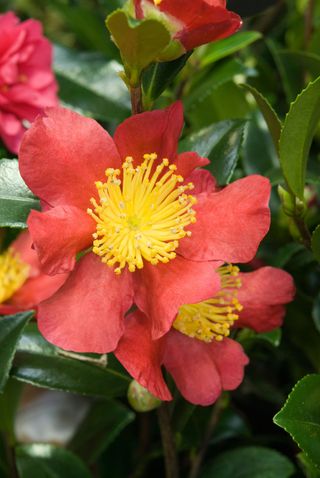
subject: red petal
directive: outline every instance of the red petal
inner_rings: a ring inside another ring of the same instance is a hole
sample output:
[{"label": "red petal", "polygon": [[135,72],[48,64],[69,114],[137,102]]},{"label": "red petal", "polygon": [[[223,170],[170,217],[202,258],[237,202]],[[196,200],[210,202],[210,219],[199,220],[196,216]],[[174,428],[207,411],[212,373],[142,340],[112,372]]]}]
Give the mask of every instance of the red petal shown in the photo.
[{"label": "red petal", "polygon": [[90,253],[83,257],[78,263],[66,282],[53,297],[40,304],[38,311],[38,321],[40,331],[48,341],[64,349],[79,352],[106,353],[113,351],[116,347],[124,329],[123,321],[125,312],[132,306],[132,290],[130,273],[123,272],[120,276],[116,276],[112,269],[102,263],[98,257]]},{"label": "red petal", "polygon": [[280,269],[269,267],[263,267],[255,271],[248,273],[241,273],[240,278],[243,286],[239,289],[238,296],[239,302],[243,305],[243,309],[240,314],[240,319],[236,323],[236,327],[249,327],[259,332],[272,330],[272,329],[281,325],[285,312],[283,305],[293,300],[295,293],[295,288],[293,280],[290,274]]},{"label": "red petal", "polygon": [[17,238],[11,243],[11,248],[18,252],[19,256],[23,261],[31,266],[31,269],[29,273],[29,277],[37,276],[40,272],[40,264],[38,259],[38,255],[32,247],[32,240],[31,236],[28,231],[24,231],[19,234]]},{"label": "red petal", "polygon": [[270,224],[270,212],[268,206],[270,194],[270,181],[260,176],[254,175],[236,181],[220,191],[212,194],[202,194],[198,196],[198,203],[193,207],[197,212],[196,223],[188,227],[192,234],[191,238],[186,237],[180,241],[179,252],[186,258],[200,261],[209,260],[221,260],[225,262],[234,262],[241,263],[250,261],[254,256],[261,241],[268,231]]},{"label": "red petal", "polygon": [[195,169],[196,168],[206,166],[211,162],[207,158],[203,158],[194,152],[185,152],[180,154],[179,154],[177,158],[174,162],[177,167],[177,172],[182,175],[184,179],[188,179]]},{"label": "red petal", "polygon": [[95,224],[91,217],[82,210],[75,207],[65,207],[59,206],[42,213],[32,210],[27,221],[34,246],[37,252],[44,271],[48,274],[52,275],[71,271],[74,267],[76,253],[92,245],[92,234],[95,230]]},{"label": "red petal", "polygon": [[156,110],[135,115],[124,121],[116,130],[114,136],[114,140],[122,158],[129,156],[133,157],[136,163],[141,160],[144,154],[149,153],[157,153],[160,160],[167,158],[172,161],[176,156],[178,141],[183,125],[183,110],[181,102],[176,102],[169,107],[163,110]]},{"label": "red petal", "polygon": [[138,310],[125,318],[125,332],[119,343],[115,353],[116,356],[132,377],[153,394],[162,400],[171,400],[172,397],[163,378],[161,367],[163,358],[164,340],[162,339],[156,341],[152,341],[150,323],[145,315]]},{"label": "red petal", "polygon": [[105,178],[104,172],[107,167],[116,168],[120,166],[120,159],[112,139],[104,129],[96,122],[66,109],[58,108],[49,108],[46,112],[47,116],[40,117],[35,121],[30,129],[24,136],[20,150],[20,171],[23,178],[35,195],[52,206],[63,205],[71,205],[83,208],[90,207],[89,199],[98,194],[94,182]]},{"label": "red petal", "polygon": [[196,195],[202,193],[210,193],[215,192],[219,190],[217,183],[215,179],[209,171],[205,170],[197,169],[192,172],[192,173],[187,179],[188,183],[189,181],[194,184],[194,188],[191,192],[192,195]]},{"label": "red petal", "polygon": [[151,265],[150,263],[146,263],[143,269],[134,273],[134,284],[135,302],[139,309],[146,314],[152,323],[152,335],[153,339],[158,339],[169,330],[180,307],[185,304],[192,303],[197,303],[212,297],[220,288],[220,279],[219,274],[214,271],[222,263],[198,262],[188,261],[178,255],[175,259],[166,264]]},{"label": "red petal", "polygon": [[211,356],[211,345],[199,340],[190,338],[173,329],[166,337],[166,351],[164,359],[164,364],[166,368],[172,376],[178,388],[185,399],[192,403],[205,406],[214,403],[220,395],[222,391],[222,387],[220,375],[215,363]]}]

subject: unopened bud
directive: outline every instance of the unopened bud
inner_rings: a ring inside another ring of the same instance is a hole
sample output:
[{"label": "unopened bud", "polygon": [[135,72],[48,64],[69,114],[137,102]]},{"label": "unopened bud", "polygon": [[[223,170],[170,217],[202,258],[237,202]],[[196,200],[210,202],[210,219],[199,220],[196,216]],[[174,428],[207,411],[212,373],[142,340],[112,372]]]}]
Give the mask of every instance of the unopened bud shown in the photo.
[{"label": "unopened bud", "polygon": [[155,409],[159,407],[162,402],[148,391],[147,389],[142,386],[134,379],[129,385],[127,397],[130,404],[133,409],[138,412],[147,412]]}]

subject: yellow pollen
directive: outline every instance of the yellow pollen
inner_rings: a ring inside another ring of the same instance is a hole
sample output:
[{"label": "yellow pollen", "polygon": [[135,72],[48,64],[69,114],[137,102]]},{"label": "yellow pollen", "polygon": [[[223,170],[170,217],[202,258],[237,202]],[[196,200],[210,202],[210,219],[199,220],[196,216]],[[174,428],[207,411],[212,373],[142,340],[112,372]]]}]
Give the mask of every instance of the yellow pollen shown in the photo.
[{"label": "yellow pollen", "polygon": [[127,265],[130,272],[143,268],[145,260],[156,266],[159,262],[167,263],[176,257],[175,251],[179,244],[179,240],[184,237],[190,237],[191,232],[184,230],[188,225],[195,222],[195,212],[191,207],[196,203],[196,199],[191,195],[185,193],[193,188],[193,184],[182,185],[184,179],[175,173],[177,166],[171,165],[167,157],[156,165],[157,153],[143,154],[143,162],[135,168],[133,158],[129,156],[125,158],[121,171],[110,168],[106,171],[107,183],[96,182],[99,198],[99,203],[92,197],[91,202],[93,209],[87,209],[88,214],[97,222],[96,231],[93,235],[93,252],[99,256],[104,263],[114,268],[114,272],[119,275]]},{"label": "yellow pollen", "polygon": [[6,252],[0,255],[0,305],[6,301],[11,298],[16,291],[20,289],[28,277],[30,268],[30,266],[22,261],[19,256],[19,254],[11,249],[8,249]]},{"label": "yellow pollen", "polygon": [[230,335],[230,330],[234,323],[238,318],[238,314],[243,308],[237,298],[237,291],[241,286],[241,282],[238,277],[239,271],[238,267],[231,265],[225,265],[218,269],[221,280],[221,288],[217,294],[211,299],[195,304],[184,305],[180,308],[176,319],[172,325],[175,329],[188,336],[209,343],[215,340],[219,342]]},{"label": "yellow pollen", "polygon": [[159,6],[161,4],[162,0],[154,0],[154,2],[155,6]]}]

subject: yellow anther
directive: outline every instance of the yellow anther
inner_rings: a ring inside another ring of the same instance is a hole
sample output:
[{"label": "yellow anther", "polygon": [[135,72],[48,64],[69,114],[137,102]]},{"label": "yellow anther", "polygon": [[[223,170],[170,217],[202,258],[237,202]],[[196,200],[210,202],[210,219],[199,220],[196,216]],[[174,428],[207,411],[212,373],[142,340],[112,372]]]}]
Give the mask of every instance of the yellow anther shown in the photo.
[{"label": "yellow anther", "polygon": [[162,0],[154,0],[154,2],[155,6],[159,6],[161,4]]},{"label": "yellow anther", "polygon": [[158,158],[156,153],[145,153],[143,157],[143,162],[134,169],[132,156],[126,157],[122,167],[122,175],[118,169],[108,168],[106,172],[107,182],[96,182],[99,200],[90,199],[94,209],[88,208],[87,213],[97,222],[96,231],[93,237],[93,252],[99,256],[104,263],[114,268],[114,272],[119,275],[126,266],[130,272],[143,268],[145,260],[155,265],[161,262],[165,264],[176,257],[175,251],[179,245],[179,240],[184,237],[190,237],[191,233],[184,229],[190,224],[195,222],[195,211],[191,208],[196,203],[194,196],[184,194],[193,187],[192,182],[185,186],[178,185],[185,180],[180,176],[175,174],[176,166],[170,164],[167,158],[155,163]]},{"label": "yellow anther", "polygon": [[174,328],[187,336],[201,340],[208,343],[214,340],[221,341],[230,335],[230,330],[238,318],[238,314],[235,312],[240,312],[243,308],[237,298],[237,291],[241,286],[241,280],[237,277],[239,273],[239,268],[232,265],[220,266],[218,270],[221,280],[221,288],[212,299],[196,304],[185,305],[180,308],[176,319],[173,324]]},{"label": "yellow anther", "polygon": [[28,277],[29,274],[30,266],[22,261],[19,256],[19,254],[11,249],[8,249],[6,252],[0,255],[0,304],[3,303],[12,297],[15,292],[20,289]]}]

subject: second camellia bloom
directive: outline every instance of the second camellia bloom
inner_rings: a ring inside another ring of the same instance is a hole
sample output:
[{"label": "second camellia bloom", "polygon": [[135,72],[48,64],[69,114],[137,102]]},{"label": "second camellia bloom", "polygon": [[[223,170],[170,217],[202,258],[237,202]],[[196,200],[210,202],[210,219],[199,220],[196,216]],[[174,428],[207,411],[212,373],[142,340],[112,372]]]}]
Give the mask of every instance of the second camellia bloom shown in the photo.
[{"label": "second camellia bloom", "polygon": [[[49,109],[44,117],[38,118],[24,138],[20,154],[20,171],[29,188],[42,200],[43,212],[31,211],[28,223],[34,245],[45,272],[52,275],[72,271],[64,286],[51,298],[39,306],[39,328],[48,340],[65,349],[81,352],[107,353],[115,349],[125,329],[125,315],[134,303],[150,319],[152,339],[158,339],[170,330],[179,308],[185,304],[201,302],[210,298],[220,289],[221,282],[218,268],[225,262],[243,263],[253,259],[260,242],[269,229],[270,219],[268,204],[270,192],[270,181],[260,176],[251,176],[237,181],[222,189],[216,188],[215,181],[207,171],[197,169],[210,161],[192,152],[177,154],[177,146],[183,123],[182,104],[176,103],[165,110],[149,112],[131,117],[118,127],[113,138],[96,122],[62,108]],[[82,257],[76,263],[76,257],[80,252]]]}]

